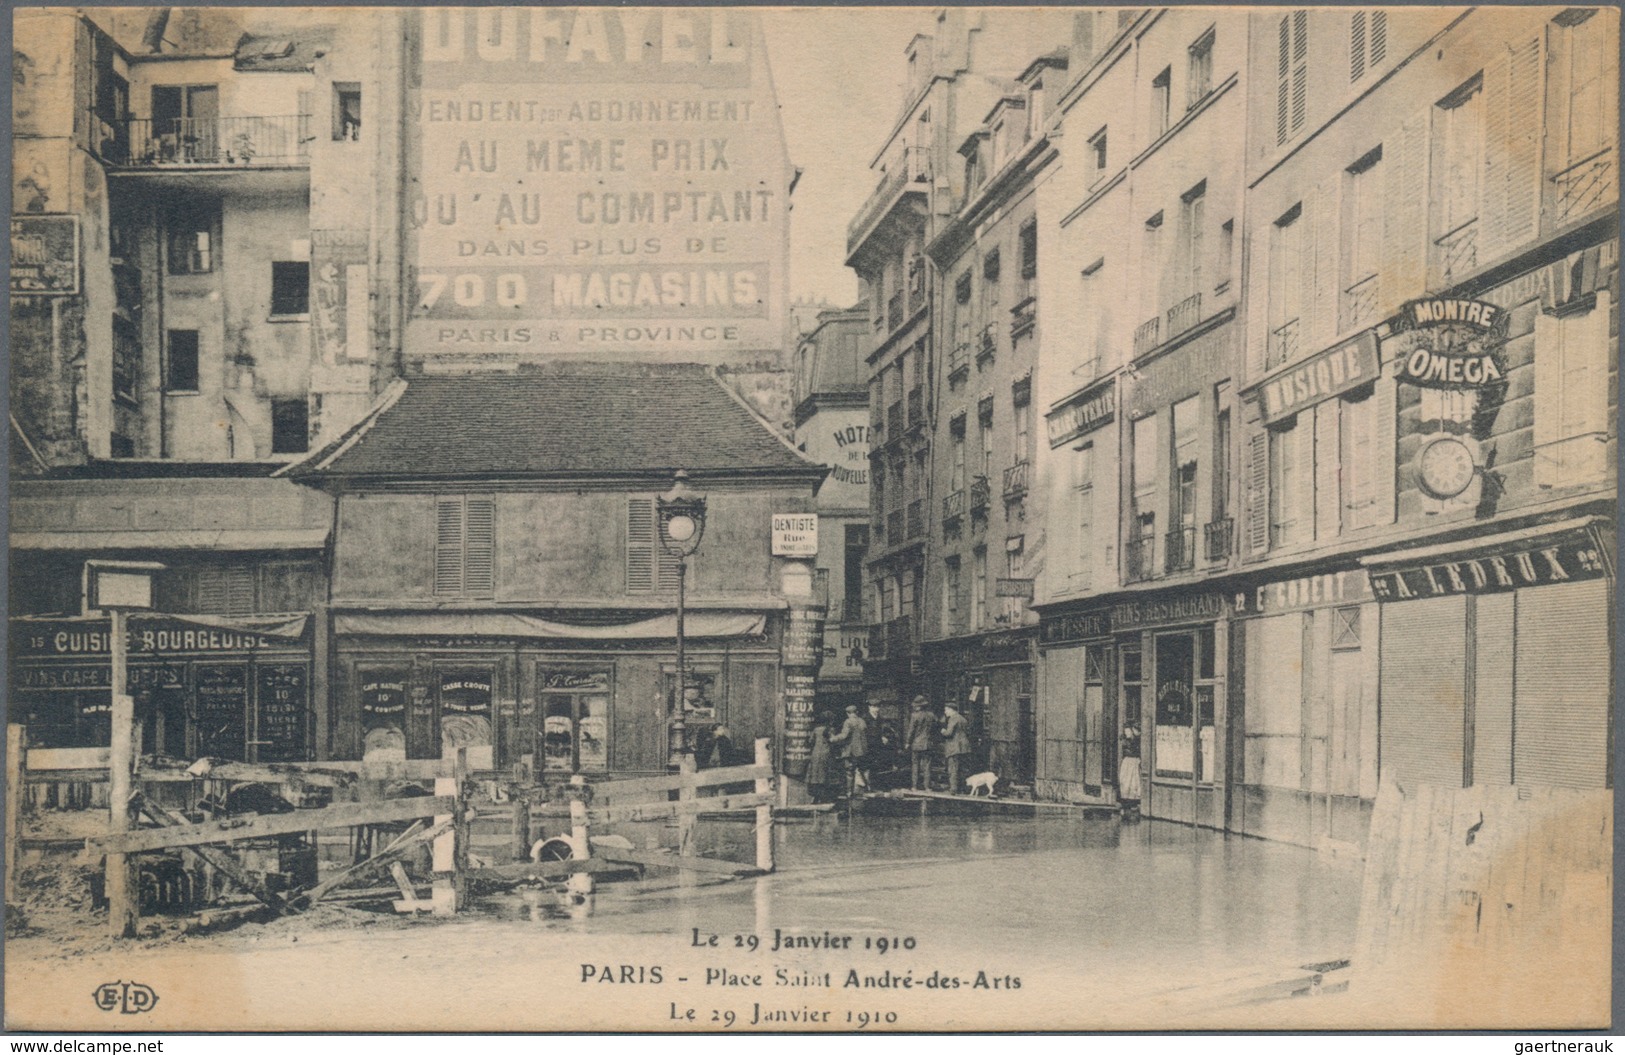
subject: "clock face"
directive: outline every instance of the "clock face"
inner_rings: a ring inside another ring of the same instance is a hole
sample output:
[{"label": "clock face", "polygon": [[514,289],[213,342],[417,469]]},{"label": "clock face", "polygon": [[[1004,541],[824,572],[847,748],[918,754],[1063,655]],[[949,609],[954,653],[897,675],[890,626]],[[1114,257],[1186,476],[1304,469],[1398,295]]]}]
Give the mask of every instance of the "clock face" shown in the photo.
[{"label": "clock face", "polygon": [[1461,440],[1452,436],[1433,439],[1421,450],[1418,461],[1421,488],[1436,499],[1451,499],[1463,493],[1473,481],[1477,468],[1472,450]]}]

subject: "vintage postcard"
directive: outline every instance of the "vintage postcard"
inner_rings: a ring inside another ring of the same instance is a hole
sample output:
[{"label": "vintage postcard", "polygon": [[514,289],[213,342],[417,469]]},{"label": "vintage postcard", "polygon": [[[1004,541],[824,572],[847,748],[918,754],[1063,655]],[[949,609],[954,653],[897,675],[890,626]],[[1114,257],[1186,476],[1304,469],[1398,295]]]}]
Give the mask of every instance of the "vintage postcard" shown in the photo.
[{"label": "vintage postcard", "polygon": [[56,7],[13,8],[4,1027],[24,1031],[849,1031],[1607,1028],[1611,1004],[1618,301],[1618,8],[1614,7]]}]

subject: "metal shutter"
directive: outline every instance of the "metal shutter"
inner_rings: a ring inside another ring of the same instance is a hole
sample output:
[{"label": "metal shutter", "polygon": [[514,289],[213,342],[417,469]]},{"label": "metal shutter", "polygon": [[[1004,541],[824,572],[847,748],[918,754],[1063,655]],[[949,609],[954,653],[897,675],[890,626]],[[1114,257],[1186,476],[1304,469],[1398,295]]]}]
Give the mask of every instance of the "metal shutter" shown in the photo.
[{"label": "metal shutter", "polygon": [[1609,705],[1608,596],[1604,580],[1523,589],[1517,593],[1513,771],[1513,782],[1522,785],[1588,788],[1605,787]]},{"label": "metal shutter", "polygon": [[1381,769],[1405,786],[1421,783],[1460,788],[1463,776],[1463,731],[1465,688],[1465,598],[1458,597],[1406,601],[1383,606],[1381,634]]},{"label": "metal shutter", "polygon": [[1506,785],[1512,783],[1514,637],[1513,632],[1514,597],[1511,593],[1480,596],[1477,600],[1476,625],[1473,781],[1475,785]]}]

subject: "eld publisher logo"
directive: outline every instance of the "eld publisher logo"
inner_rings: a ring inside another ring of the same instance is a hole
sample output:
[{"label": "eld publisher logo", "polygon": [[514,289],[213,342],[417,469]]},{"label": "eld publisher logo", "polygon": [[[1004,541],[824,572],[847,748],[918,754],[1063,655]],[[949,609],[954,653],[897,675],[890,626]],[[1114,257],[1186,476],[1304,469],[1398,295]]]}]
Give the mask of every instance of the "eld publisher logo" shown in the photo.
[{"label": "eld publisher logo", "polygon": [[106,1012],[117,1011],[123,1014],[139,1014],[152,1010],[158,1001],[158,996],[151,987],[137,982],[116,981],[101,985],[93,992],[93,998],[98,1008]]}]

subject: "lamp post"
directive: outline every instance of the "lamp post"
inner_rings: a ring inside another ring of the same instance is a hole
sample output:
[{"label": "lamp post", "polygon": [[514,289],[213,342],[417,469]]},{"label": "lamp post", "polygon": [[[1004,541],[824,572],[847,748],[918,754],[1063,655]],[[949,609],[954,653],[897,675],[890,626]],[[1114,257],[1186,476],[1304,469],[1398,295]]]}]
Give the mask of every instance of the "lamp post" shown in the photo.
[{"label": "lamp post", "polygon": [[686,471],[678,470],[672,489],[657,498],[658,527],[661,546],[666,553],[677,557],[678,589],[676,616],[676,659],[677,671],[674,711],[671,721],[670,762],[675,765],[688,750],[685,713],[686,677],[685,637],[686,576],[687,560],[696,552],[704,531],[706,516],[706,498],[688,486]]}]

